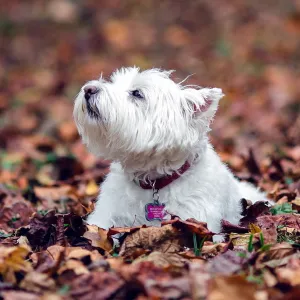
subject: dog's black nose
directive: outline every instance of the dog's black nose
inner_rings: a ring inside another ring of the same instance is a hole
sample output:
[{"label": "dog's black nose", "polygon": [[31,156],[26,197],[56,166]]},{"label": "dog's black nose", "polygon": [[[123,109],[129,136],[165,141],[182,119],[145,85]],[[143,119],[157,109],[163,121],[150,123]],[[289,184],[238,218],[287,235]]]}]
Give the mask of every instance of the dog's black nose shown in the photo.
[{"label": "dog's black nose", "polygon": [[86,85],[88,86],[85,86],[83,90],[84,90],[84,96],[86,100],[89,100],[91,96],[91,95],[96,94],[99,90],[99,88],[95,86],[91,85]]}]

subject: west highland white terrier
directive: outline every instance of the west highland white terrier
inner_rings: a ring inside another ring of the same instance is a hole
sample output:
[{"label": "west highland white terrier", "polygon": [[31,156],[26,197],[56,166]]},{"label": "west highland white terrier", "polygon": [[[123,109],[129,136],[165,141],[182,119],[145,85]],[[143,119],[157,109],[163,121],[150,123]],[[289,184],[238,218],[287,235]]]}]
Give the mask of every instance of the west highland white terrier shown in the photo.
[{"label": "west highland white terrier", "polygon": [[192,218],[206,222],[210,230],[216,233],[221,231],[221,220],[225,219],[234,224],[238,224],[241,216],[241,197],[254,201],[267,199],[265,195],[249,183],[239,182],[222,162],[209,142],[207,135],[210,130],[210,124],[217,109],[219,100],[224,96],[220,88],[204,88],[176,83],[169,78],[172,71],[164,71],[157,69],[142,71],[134,67],[132,68],[122,68],[112,74],[109,81],[102,79],[89,81],[82,88],[75,101],[74,114],[77,127],[84,143],[92,153],[112,161],[110,172],[102,185],[95,210],[88,218],[88,223],[104,228],[145,224],[150,225],[157,225],[171,213],[183,219]]}]

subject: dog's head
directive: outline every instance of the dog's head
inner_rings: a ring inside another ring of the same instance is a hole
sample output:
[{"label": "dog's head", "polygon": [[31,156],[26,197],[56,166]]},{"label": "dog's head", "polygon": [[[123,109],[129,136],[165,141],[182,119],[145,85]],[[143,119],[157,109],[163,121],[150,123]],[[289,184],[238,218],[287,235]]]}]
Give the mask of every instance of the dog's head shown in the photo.
[{"label": "dog's head", "polygon": [[123,68],[113,73],[108,82],[102,79],[89,81],[82,88],[75,101],[74,116],[78,130],[84,142],[92,153],[107,159],[119,161],[126,167],[135,171],[149,171],[154,169],[160,173],[164,173],[177,168],[187,159],[193,159],[207,143],[206,135],[209,130],[209,125],[217,109],[219,100],[223,95],[222,90],[217,88],[202,88],[191,86],[185,86],[176,83],[169,78],[172,71],[163,71],[156,69],[152,69],[140,72],[138,68]]}]

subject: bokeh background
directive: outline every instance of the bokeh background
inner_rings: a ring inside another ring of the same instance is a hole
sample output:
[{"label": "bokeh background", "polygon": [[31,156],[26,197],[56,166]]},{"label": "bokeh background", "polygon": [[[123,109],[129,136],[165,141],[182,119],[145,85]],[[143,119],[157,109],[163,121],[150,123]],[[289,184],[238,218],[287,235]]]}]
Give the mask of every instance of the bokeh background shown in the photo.
[{"label": "bokeh background", "polygon": [[179,81],[192,74],[187,83],[222,88],[227,96],[222,101],[211,132],[211,138],[218,152],[231,168],[240,172],[244,158],[250,147],[260,160],[272,155],[289,152],[295,160],[299,159],[300,119],[300,0],[254,0],[250,1],[234,0],[195,0],[191,1],[167,0],[162,1],[152,0],[135,1],[131,0],[44,0],[11,0],[0,2],[0,129],[1,165],[0,182],[10,186],[26,190],[28,197],[37,197],[37,191],[32,192],[33,186],[52,186],[61,182],[77,182],[77,195],[83,189],[85,193],[92,196],[96,189],[94,179],[98,182],[105,171],[105,163],[87,153],[78,136],[72,117],[72,109],[75,96],[85,81],[99,77],[101,71],[106,77],[118,67],[135,65],[145,68],[157,67],[165,69],[176,69],[173,79]]}]

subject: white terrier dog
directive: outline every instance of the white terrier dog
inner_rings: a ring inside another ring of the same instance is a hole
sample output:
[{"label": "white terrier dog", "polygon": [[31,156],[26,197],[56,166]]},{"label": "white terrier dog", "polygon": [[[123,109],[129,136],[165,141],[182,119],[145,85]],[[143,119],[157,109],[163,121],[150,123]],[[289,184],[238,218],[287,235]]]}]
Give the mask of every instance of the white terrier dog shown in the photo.
[{"label": "white terrier dog", "polygon": [[224,96],[220,88],[202,88],[195,86],[185,86],[176,83],[170,79],[171,72],[152,69],[141,72],[135,68],[123,68],[113,73],[109,82],[102,79],[89,81],[82,88],[75,101],[74,115],[78,130],[89,150],[96,155],[113,161],[108,175],[102,186],[95,210],[88,218],[88,223],[97,225],[103,228],[114,226],[130,226],[143,224],[156,225],[163,219],[168,217],[168,213],[176,215],[183,219],[192,218],[206,222],[211,231],[218,233],[221,228],[221,219],[225,219],[234,224],[238,224],[241,214],[240,198],[246,198],[255,201],[266,199],[266,195],[248,183],[239,182],[222,162],[209,143],[207,135],[210,130],[210,124],[217,109],[219,100]]}]

